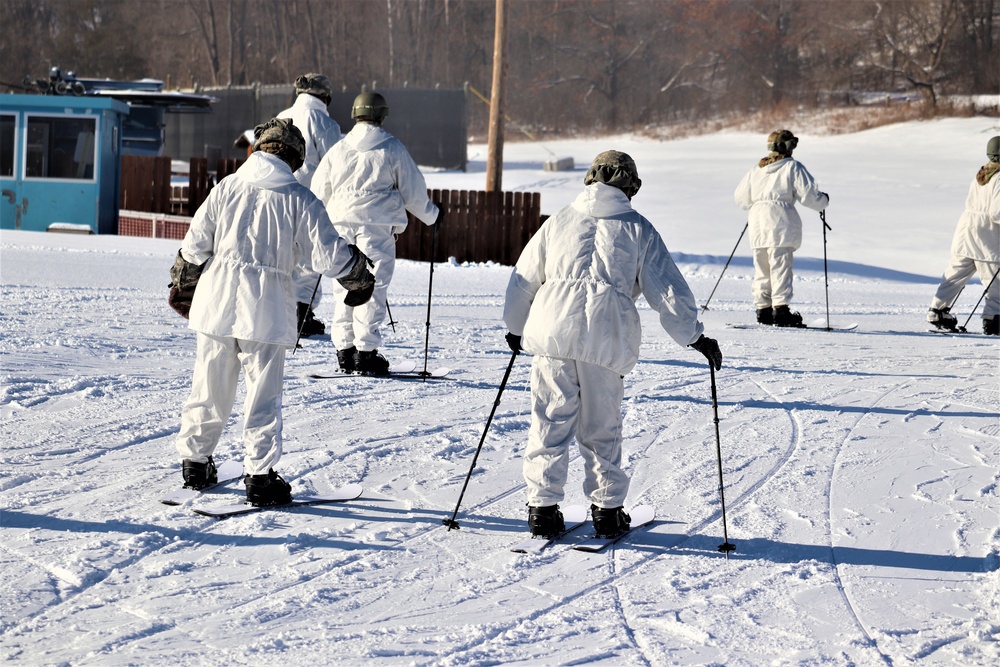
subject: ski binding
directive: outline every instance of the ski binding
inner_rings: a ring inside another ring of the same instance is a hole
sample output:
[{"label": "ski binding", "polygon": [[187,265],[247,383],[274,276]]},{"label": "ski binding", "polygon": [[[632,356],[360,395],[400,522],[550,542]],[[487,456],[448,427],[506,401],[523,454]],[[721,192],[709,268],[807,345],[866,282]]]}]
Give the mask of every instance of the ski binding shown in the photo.
[{"label": "ski binding", "polygon": [[640,528],[652,523],[655,517],[655,508],[649,505],[642,505],[634,508],[629,512],[631,518],[631,522],[629,530],[613,538],[603,538],[593,537],[572,547],[575,550],[596,553],[615,543]]},{"label": "ski binding", "polygon": [[522,541],[511,547],[511,551],[517,553],[539,553],[555,542],[563,538],[568,534],[585,524],[587,520],[587,507],[583,505],[574,505],[561,509],[566,529],[553,538],[530,538]]},{"label": "ski binding", "polygon": [[167,505],[174,506],[183,504],[190,500],[199,496],[204,492],[243,476],[243,467],[242,463],[234,461],[225,461],[217,467],[217,482],[202,489],[197,490],[188,488],[184,488],[173,491],[160,498],[160,502]]}]

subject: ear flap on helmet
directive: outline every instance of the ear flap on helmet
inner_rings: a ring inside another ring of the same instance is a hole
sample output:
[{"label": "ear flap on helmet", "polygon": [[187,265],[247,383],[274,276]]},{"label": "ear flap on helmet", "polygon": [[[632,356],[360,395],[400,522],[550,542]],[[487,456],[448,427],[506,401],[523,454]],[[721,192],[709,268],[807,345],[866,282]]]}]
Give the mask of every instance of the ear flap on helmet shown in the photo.
[{"label": "ear flap on helmet", "polygon": [[767,142],[767,147],[769,151],[776,152],[785,155],[791,155],[792,151],[797,147],[798,142],[798,138],[794,136],[792,132],[785,129],[773,131],[768,137]]}]

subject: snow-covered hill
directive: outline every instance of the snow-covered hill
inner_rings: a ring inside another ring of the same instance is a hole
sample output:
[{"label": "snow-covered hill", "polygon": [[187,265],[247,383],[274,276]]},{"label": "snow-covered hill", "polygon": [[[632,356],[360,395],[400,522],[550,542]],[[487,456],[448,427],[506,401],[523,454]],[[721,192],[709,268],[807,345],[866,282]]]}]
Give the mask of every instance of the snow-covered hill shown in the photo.
[{"label": "snow-covered hill", "polygon": [[[336,365],[330,341],[309,340],[287,363],[282,472],[299,495],[360,481],[366,493],[350,504],[264,512],[221,522],[195,515],[192,506],[241,495],[236,483],[180,508],[161,505],[156,499],[181,483],[173,442],[193,363],[194,336],[165,304],[167,272],[178,244],[172,241],[3,232],[0,331],[3,436],[0,472],[0,562],[3,572],[0,656],[17,665],[477,665],[500,664],[713,665],[995,665],[1000,663],[999,340],[975,335],[928,334],[923,317],[947,257],[952,230],[996,119],[973,118],[902,124],[850,135],[812,137],[802,130],[798,156],[830,193],[829,308],[833,323],[859,323],[855,332],[731,330],[725,324],[751,321],[749,251],[744,240],[702,319],[727,358],[717,377],[729,539],[738,547],[728,560],[716,550],[722,536],[709,372],[700,354],[674,345],[644,305],[642,360],[626,380],[626,461],[633,478],[629,504],[655,504],[657,521],[608,552],[589,555],[559,547],[528,557],[507,550],[526,533],[520,464],[528,423],[528,358],[517,360],[458,515],[461,531],[446,531],[441,520],[451,516],[510,356],[503,341],[502,298],[509,266],[443,264],[435,268],[428,363],[456,368],[451,380],[424,383],[356,378],[316,381],[306,375]],[[736,182],[763,152],[763,136],[730,133],[660,143],[635,137],[507,145],[504,188],[542,191],[543,210],[549,214],[575,197],[590,159],[607,147],[634,155],[644,183],[634,205],[657,224],[700,301],[707,299],[746,219],[731,201]],[[383,350],[390,359],[423,361],[428,265],[401,261],[389,297],[398,328]],[[806,211],[806,243],[796,257],[796,306],[808,319],[825,318],[827,303],[819,219]],[[471,146],[471,173],[428,173],[430,187],[480,188],[484,147]],[[241,457],[237,412],[216,455],[219,460]],[[542,172],[550,154],[574,156],[574,172]],[[984,287],[969,284],[956,309],[963,323]],[[567,503],[582,503],[580,459],[571,471]],[[327,300],[317,314],[328,321],[333,307]]]}]

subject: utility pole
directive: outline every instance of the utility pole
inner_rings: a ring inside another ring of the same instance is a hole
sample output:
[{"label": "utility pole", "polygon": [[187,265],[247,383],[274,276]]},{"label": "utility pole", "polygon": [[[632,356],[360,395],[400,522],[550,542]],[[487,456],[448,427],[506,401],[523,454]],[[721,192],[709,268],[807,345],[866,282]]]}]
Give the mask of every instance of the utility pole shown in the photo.
[{"label": "utility pole", "polygon": [[489,123],[486,192],[502,192],[502,171],[504,136],[504,117],[506,72],[507,68],[506,53],[507,40],[506,11],[507,0],[496,0],[496,13],[492,87]]}]

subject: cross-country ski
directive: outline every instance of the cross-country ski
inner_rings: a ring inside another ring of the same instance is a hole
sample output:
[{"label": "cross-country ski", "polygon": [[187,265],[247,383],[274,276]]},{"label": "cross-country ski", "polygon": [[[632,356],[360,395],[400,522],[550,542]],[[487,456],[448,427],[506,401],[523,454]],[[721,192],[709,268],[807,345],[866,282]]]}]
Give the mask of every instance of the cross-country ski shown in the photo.
[{"label": "cross-country ski", "polygon": [[325,374],[315,373],[307,375],[311,379],[323,380],[330,379],[362,378],[371,379],[401,379],[405,380],[420,379],[447,379],[453,370],[448,367],[437,367],[425,372],[416,370],[416,365],[412,362],[405,362],[390,368],[389,373],[381,375],[337,372]]},{"label": "cross-country ski", "polygon": [[804,325],[784,327],[766,324],[752,323],[726,323],[727,328],[750,330],[781,330],[785,331],[808,330],[839,331],[851,331],[857,329],[859,323],[852,323],[844,325],[832,324],[828,327],[825,322],[815,323]]},{"label": "cross-country ski", "polygon": [[344,502],[356,499],[364,492],[361,484],[351,484],[323,494],[295,496],[291,502],[281,504],[262,506],[256,506],[245,503],[216,504],[192,507],[194,512],[201,515],[221,519],[268,510],[281,510],[304,506]]}]

